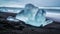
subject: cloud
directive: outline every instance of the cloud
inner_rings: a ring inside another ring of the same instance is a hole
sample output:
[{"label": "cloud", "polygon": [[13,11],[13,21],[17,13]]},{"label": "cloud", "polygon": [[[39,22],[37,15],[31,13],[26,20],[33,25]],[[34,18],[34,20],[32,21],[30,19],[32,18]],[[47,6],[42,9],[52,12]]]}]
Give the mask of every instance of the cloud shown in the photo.
[{"label": "cloud", "polygon": [[35,0],[0,0],[0,6],[3,5],[7,5],[8,7],[8,4],[13,5],[11,4],[20,5],[24,5],[30,3],[35,5],[39,7],[42,6],[46,7],[47,6],[52,6],[56,7],[54,6],[60,7],[60,0],[37,0],[39,1]]}]

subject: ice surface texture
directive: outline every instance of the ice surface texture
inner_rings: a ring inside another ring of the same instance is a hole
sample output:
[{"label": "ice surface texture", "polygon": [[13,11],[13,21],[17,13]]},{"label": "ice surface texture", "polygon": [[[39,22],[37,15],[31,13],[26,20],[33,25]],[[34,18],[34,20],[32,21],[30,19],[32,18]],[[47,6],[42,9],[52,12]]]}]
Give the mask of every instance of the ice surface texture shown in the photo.
[{"label": "ice surface texture", "polygon": [[[48,22],[49,20],[46,21],[46,16],[45,18],[46,13],[43,9],[39,9],[39,8],[31,4],[27,4],[25,7],[20,13],[16,15],[16,19],[18,19],[25,22],[27,24],[38,27],[42,25],[44,26],[50,23],[51,23],[53,22]],[[51,21],[51,20],[50,19],[50,21]]]}]

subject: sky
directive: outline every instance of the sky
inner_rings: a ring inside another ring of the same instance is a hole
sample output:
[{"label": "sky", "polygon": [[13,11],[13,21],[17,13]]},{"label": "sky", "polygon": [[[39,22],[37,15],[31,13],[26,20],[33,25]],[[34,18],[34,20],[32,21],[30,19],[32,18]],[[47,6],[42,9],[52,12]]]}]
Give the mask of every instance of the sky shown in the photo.
[{"label": "sky", "polygon": [[17,7],[21,7],[26,6],[24,5],[30,3],[36,5],[34,6],[43,7],[60,7],[60,3],[59,5],[60,1],[60,0],[0,0],[0,6],[4,6]]}]

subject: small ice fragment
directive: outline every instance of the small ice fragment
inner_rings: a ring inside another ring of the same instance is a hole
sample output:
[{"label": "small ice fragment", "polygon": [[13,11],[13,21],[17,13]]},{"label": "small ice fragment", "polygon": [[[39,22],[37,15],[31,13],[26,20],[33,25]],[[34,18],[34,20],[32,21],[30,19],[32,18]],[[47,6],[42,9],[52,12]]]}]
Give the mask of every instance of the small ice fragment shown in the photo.
[{"label": "small ice fragment", "polygon": [[6,19],[9,21],[19,22],[19,20],[14,18],[15,17],[10,16]]}]

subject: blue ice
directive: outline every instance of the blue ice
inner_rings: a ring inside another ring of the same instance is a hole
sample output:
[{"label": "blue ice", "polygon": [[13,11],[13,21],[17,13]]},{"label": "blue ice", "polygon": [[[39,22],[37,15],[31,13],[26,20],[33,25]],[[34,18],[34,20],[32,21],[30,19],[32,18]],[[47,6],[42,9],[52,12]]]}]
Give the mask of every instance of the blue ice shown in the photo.
[{"label": "blue ice", "polygon": [[42,25],[44,26],[53,22],[52,20],[47,20],[46,22],[46,16],[45,18],[46,13],[43,9],[39,9],[39,8],[31,4],[26,4],[25,8],[23,10],[22,9],[20,13],[16,15],[16,19],[18,19],[25,22],[25,24],[27,24],[38,27]]}]

